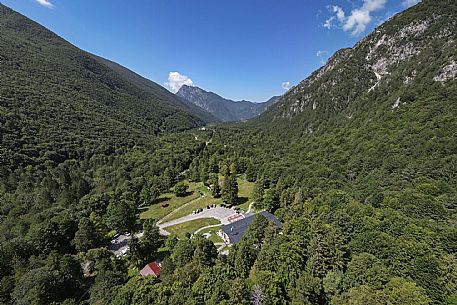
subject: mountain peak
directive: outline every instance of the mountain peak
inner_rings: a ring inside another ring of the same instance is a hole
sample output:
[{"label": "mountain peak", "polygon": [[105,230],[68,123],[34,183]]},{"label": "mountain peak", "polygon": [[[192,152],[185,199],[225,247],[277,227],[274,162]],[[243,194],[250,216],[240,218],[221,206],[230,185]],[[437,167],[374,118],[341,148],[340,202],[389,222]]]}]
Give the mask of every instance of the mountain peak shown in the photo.
[{"label": "mountain peak", "polygon": [[[391,111],[397,100],[407,100],[401,96],[417,95],[417,91],[413,90],[414,84],[420,82],[420,87],[445,80],[455,79],[456,71],[456,34],[457,22],[455,18],[455,6],[444,5],[445,1],[425,1],[393,17],[350,48],[341,49],[331,56],[327,63],[285,94],[275,106],[270,108],[262,119],[266,121],[296,120],[307,126],[306,130],[316,130],[320,124],[340,115],[351,119],[356,116],[359,109],[366,107],[366,103],[383,94],[388,96],[384,111]],[[373,105],[374,109],[381,105]]]},{"label": "mountain peak", "polygon": [[272,104],[277,100],[277,96],[272,98],[266,102],[262,103],[255,103],[245,100],[239,101],[235,101],[221,97],[221,96],[215,93],[206,91],[196,86],[183,85],[176,94],[178,96],[185,99],[191,103],[200,107],[212,114],[217,118],[224,122],[233,121],[239,121],[251,119],[259,115],[267,109]]}]

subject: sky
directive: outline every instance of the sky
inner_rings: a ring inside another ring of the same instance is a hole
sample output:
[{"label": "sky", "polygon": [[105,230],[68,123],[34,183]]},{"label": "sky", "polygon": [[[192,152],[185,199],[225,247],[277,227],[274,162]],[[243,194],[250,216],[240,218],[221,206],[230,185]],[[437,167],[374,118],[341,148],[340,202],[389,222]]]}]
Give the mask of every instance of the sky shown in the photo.
[{"label": "sky", "polygon": [[184,84],[197,86],[234,100],[265,101],[275,95],[281,95],[322,65],[337,50],[351,46],[391,16],[419,2],[418,0],[219,0],[29,0],[0,0],[4,4],[43,25],[78,47],[84,50],[117,62],[175,92]]}]

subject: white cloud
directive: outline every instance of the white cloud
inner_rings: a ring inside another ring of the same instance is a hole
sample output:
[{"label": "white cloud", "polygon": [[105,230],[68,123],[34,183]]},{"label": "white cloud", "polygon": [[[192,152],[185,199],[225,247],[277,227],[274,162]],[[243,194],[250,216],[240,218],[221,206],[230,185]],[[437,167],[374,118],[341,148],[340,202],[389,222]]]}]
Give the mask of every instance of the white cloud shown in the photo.
[{"label": "white cloud", "polygon": [[[323,26],[329,29],[333,27],[333,21],[337,19],[341,28],[345,31],[351,31],[352,36],[356,36],[362,34],[373,19],[371,14],[376,11],[383,9],[387,1],[388,0],[363,0],[362,6],[351,11],[351,13],[347,16],[342,8],[336,5],[327,8],[335,15],[327,19]],[[403,0],[410,2],[418,0]]]},{"label": "white cloud", "polygon": [[285,90],[289,90],[290,88],[290,82],[283,82],[282,84],[282,88]]},{"label": "white cloud", "polygon": [[372,18],[371,13],[378,10],[383,9],[387,1],[388,0],[364,0],[364,3],[362,7],[351,11],[351,15],[346,19],[343,26],[343,30],[348,31],[352,31],[352,35],[358,35],[362,34],[365,30],[368,24],[371,22]]},{"label": "white cloud", "polygon": [[323,25],[325,28],[330,29],[333,27],[333,22],[334,22],[336,18],[340,23],[344,22],[345,16],[345,14],[342,8],[338,6],[334,5],[336,6],[328,6],[327,9],[332,12],[335,13],[335,16],[331,16],[331,17],[327,19]]},{"label": "white cloud", "polygon": [[36,0],[36,2],[45,7],[53,9],[52,8],[55,6],[49,1],[51,0]]},{"label": "white cloud", "polygon": [[317,50],[316,56],[320,58],[320,62],[323,66],[326,62],[326,58],[328,57],[328,51],[326,50],[319,50],[318,52]]},{"label": "white cloud", "polygon": [[345,14],[342,8],[337,6],[333,6],[333,12],[336,13],[336,16],[340,22],[344,22],[345,18]]},{"label": "white cloud", "polygon": [[194,86],[193,82],[188,76],[180,74],[179,72],[170,72],[168,78],[168,80],[169,81],[165,82],[165,86],[169,88],[173,93],[176,93],[183,85]]},{"label": "white cloud", "polygon": [[332,17],[331,17],[325,21],[326,22],[322,25],[326,28],[329,29],[331,29],[333,25],[333,22],[335,18],[333,15]]},{"label": "white cloud", "polygon": [[404,0],[402,3],[403,6],[407,8],[408,8],[417,4],[422,1],[420,0]]}]

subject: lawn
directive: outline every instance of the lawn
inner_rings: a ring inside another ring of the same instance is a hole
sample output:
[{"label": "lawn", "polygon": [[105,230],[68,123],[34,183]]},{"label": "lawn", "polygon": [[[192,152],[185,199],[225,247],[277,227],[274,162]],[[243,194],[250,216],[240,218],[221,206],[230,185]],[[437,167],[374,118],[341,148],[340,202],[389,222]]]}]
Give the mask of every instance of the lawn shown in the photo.
[{"label": "lawn", "polygon": [[[205,186],[200,182],[189,182],[189,195],[184,197],[177,197],[172,193],[162,194],[157,202],[147,207],[143,207],[140,215],[140,219],[147,219],[152,218],[158,221],[162,219],[164,222],[172,220],[191,214],[195,209],[206,208],[207,205],[216,204],[221,204],[222,200],[219,198],[213,198],[206,186]],[[254,186],[254,182],[248,182],[241,177],[238,178],[239,194],[240,199],[239,206],[242,210],[247,211],[250,201],[251,194]],[[163,207],[159,204],[165,201],[169,203],[169,207]],[[204,194],[206,196],[201,196],[200,194]],[[223,177],[220,181],[223,182]]]},{"label": "lawn", "polygon": [[163,220],[163,222],[167,222],[176,219],[186,216],[190,214],[195,210],[202,208],[206,208],[206,206],[213,204],[221,204],[222,202],[221,198],[216,198],[216,199],[212,197],[207,195],[194,200],[188,204],[184,206],[183,206],[178,210],[175,213],[167,215]]},{"label": "lawn", "polygon": [[208,233],[212,235],[207,239],[215,243],[223,242],[222,238],[217,235],[217,233],[220,229],[220,225],[219,227],[215,227],[209,228],[203,230],[198,233],[200,235],[204,235],[202,234]]},{"label": "lawn", "polygon": [[172,226],[164,228],[164,229],[172,234],[176,235],[179,237],[183,237],[187,233],[193,234],[196,231],[200,228],[211,225],[216,225],[221,223],[217,220],[213,218],[200,218],[202,219],[198,219],[186,222]]},{"label": "lawn", "polygon": [[[172,193],[168,193],[162,194],[159,198],[154,204],[140,208],[143,210],[140,215],[140,219],[147,219],[152,218],[158,221],[178,208],[200,197],[199,191],[204,194],[209,192],[202,182],[198,183],[184,181],[189,184],[188,195],[184,197],[178,197]],[[159,203],[166,202],[170,203],[168,207],[162,207]]]},{"label": "lawn", "polygon": [[[157,221],[161,219],[175,210],[180,207],[187,203],[200,197],[200,195],[198,192],[194,192],[189,195],[184,197],[178,197],[171,193],[167,193],[160,196],[159,200],[155,203],[149,206],[143,208],[144,210],[140,215],[140,219],[147,219],[152,218]],[[169,203],[169,206],[163,207],[159,204],[165,201]]]},{"label": "lawn", "polygon": [[238,193],[240,204],[237,206],[239,207],[244,211],[246,212],[248,210],[249,204],[252,200],[249,198],[251,198],[255,183],[254,182],[250,182],[241,178],[237,178],[239,191]]}]

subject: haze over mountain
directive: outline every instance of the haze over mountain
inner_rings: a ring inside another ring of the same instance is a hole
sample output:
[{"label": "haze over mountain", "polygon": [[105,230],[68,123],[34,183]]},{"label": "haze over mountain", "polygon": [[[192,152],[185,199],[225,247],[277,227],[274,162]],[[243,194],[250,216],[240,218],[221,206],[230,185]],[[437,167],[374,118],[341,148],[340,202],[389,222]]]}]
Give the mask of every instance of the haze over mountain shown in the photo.
[{"label": "haze over mountain", "polygon": [[273,97],[267,101],[262,103],[255,103],[248,101],[235,101],[223,98],[215,93],[206,91],[198,87],[194,86],[183,85],[176,94],[176,95],[185,99],[210,113],[220,120],[226,122],[247,120],[257,116],[263,112],[276,101],[279,97]]}]

